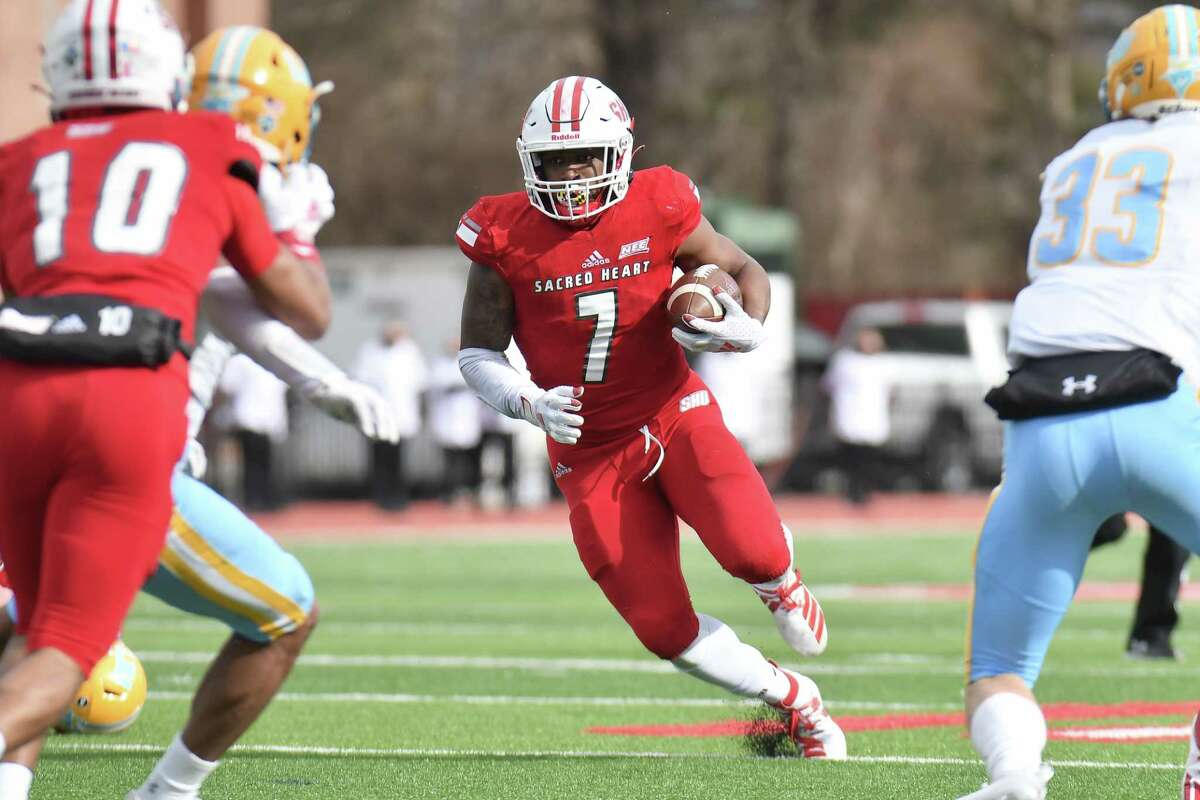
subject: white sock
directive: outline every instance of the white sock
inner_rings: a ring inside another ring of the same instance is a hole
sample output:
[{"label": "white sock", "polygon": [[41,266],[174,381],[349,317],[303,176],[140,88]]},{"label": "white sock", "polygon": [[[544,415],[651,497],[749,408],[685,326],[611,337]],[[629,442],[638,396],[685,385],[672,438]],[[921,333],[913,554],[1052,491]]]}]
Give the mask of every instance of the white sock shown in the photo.
[{"label": "white sock", "polygon": [[7,749],[7,745],[5,736],[0,732],[0,759],[5,755]]},{"label": "white sock", "polygon": [[4,800],[27,800],[33,779],[33,772],[25,765],[9,762],[1,762],[0,767],[0,797]]},{"label": "white sock", "polygon": [[1008,774],[1034,772],[1042,762],[1042,753],[1047,740],[1047,727],[1039,706],[1028,698],[1011,692],[1002,692],[988,697],[977,707],[970,724],[970,737],[975,748],[985,763],[990,779],[994,781]]},{"label": "white sock", "polygon": [[790,566],[784,573],[777,578],[770,581],[750,584],[757,590],[765,594],[772,594],[791,580],[795,574],[793,569]]},{"label": "white sock", "polygon": [[696,639],[672,663],[683,672],[742,696],[759,698],[776,704],[788,694],[789,684],[786,677],[773,666],[752,646],[742,643],[731,629],[719,620],[703,614],[698,614],[700,629]]},{"label": "white sock", "polygon": [[142,787],[150,790],[153,784],[158,784],[156,797],[160,796],[166,799],[177,797],[195,797],[202,783],[218,765],[218,761],[207,761],[191,753],[182,741],[181,737],[178,733]]}]

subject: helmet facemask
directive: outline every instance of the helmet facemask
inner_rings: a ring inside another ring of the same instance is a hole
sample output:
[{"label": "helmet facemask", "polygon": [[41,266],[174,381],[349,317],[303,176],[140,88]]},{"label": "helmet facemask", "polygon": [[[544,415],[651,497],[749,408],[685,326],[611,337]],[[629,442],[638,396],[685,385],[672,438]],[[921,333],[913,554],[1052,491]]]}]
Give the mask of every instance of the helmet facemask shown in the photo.
[{"label": "helmet facemask", "polygon": [[[619,142],[594,145],[571,143],[570,147],[545,148],[536,150],[526,147],[518,140],[518,150],[523,168],[525,187],[532,203],[552,218],[565,221],[576,221],[596,215],[623,199],[628,190],[629,180],[628,164],[632,149],[632,135],[626,135]],[[593,160],[599,164],[596,175],[565,180],[546,179],[543,162],[550,153],[575,151],[588,150]]]},{"label": "helmet facemask", "polygon": [[[522,121],[521,133],[516,142],[525,187],[530,203],[541,212],[556,220],[574,222],[590,220],[624,198],[628,191],[631,176],[633,148],[632,120],[619,97],[595,78],[570,76],[554,81],[535,97]],[[545,168],[545,160],[553,154],[589,150],[597,167],[597,175],[566,180],[548,180]]]}]

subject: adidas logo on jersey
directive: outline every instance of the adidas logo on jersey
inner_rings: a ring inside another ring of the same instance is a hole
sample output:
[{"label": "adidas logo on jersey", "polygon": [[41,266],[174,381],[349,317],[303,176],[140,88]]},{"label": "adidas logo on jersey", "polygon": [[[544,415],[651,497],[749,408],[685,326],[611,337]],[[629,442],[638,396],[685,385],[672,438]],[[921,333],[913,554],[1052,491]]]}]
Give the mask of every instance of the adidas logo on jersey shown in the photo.
[{"label": "adidas logo on jersey", "polygon": [[560,462],[558,462],[554,470],[553,476],[555,480],[557,480],[572,472],[572,468],[565,465]]},{"label": "adidas logo on jersey", "polygon": [[590,268],[610,264],[610,260],[605,257],[597,250],[595,250],[581,263],[581,268]]},{"label": "adidas logo on jersey", "polygon": [[87,331],[87,326],[77,314],[72,314],[62,318],[55,322],[49,331],[53,334],[75,334]]}]

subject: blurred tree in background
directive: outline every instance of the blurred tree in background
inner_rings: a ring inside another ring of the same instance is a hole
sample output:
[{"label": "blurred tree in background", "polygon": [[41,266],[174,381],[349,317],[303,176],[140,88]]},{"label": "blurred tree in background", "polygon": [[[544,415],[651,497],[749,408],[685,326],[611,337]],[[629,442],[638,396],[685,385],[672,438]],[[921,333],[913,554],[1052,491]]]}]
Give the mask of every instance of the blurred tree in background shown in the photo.
[{"label": "blurred tree in background", "polygon": [[305,57],[316,79],[334,79],[338,90],[322,101],[324,115],[313,158],[327,167],[338,191],[338,215],[324,236],[330,244],[449,244],[458,217],[479,195],[520,189],[520,172],[513,144],[527,103],[549,81],[566,74],[595,74],[620,94],[636,119],[637,166],[671,163],[708,191],[792,210],[802,222],[803,245],[794,262],[801,291],[827,296],[1013,291],[1024,282],[1025,249],[1037,215],[1038,175],[1048,161],[1101,119],[1095,96],[1105,52],[1120,29],[1156,3],[1114,0],[684,0],[656,3],[633,0],[282,0],[275,4],[273,25]]}]

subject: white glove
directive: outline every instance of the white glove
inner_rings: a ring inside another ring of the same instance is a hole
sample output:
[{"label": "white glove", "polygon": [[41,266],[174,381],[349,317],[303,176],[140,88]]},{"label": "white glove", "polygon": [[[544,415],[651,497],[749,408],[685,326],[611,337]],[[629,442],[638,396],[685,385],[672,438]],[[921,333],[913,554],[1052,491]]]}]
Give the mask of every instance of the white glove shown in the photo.
[{"label": "white glove", "polygon": [[712,293],[725,309],[725,317],[716,321],[703,320],[686,314],[683,320],[697,332],[690,332],[673,327],[671,335],[682,347],[693,352],[748,352],[759,346],[767,337],[761,322],[747,314],[737,302],[726,292],[718,288]]},{"label": "white glove", "polygon": [[537,388],[521,395],[521,414],[524,419],[545,431],[555,441],[563,444],[574,445],[579,439],[584,418],[574,413],[582,409],[582,405],[578,398],[584,394],[584,387],[559,386],[537,394]]},{"label": "white glove", "polygon": [[302,223],[306,215],[306,199],[294,191],[290,190],[280,169],[270,162],[264,162],[259,174],[258,193],[272,231],[278,233],[296,230]]},{"label": "white glove", "polygon": [[312,390],[305,393],[305,399],[333,418],[355,425],[369,439],[395,443],[400,439],[398,423],[388,402],[373,388],[342,375],[332,379],[327,379]]},{"label": "white glove", "polygon": [[295,197],[300,206],[301,216],[294,229],[301,240],[310,243],[314,242],[319,231],[334,215],[334,191],[323,168],[312,162],[303,161],[289,165],[284,182],[284,190]]},{"label": "white glove", "polygon": [[196,438],[188,438],[181,463],[182,469],[185,474],[198,480],[203,479],[207,469],[207,458],[205,449]]}]

